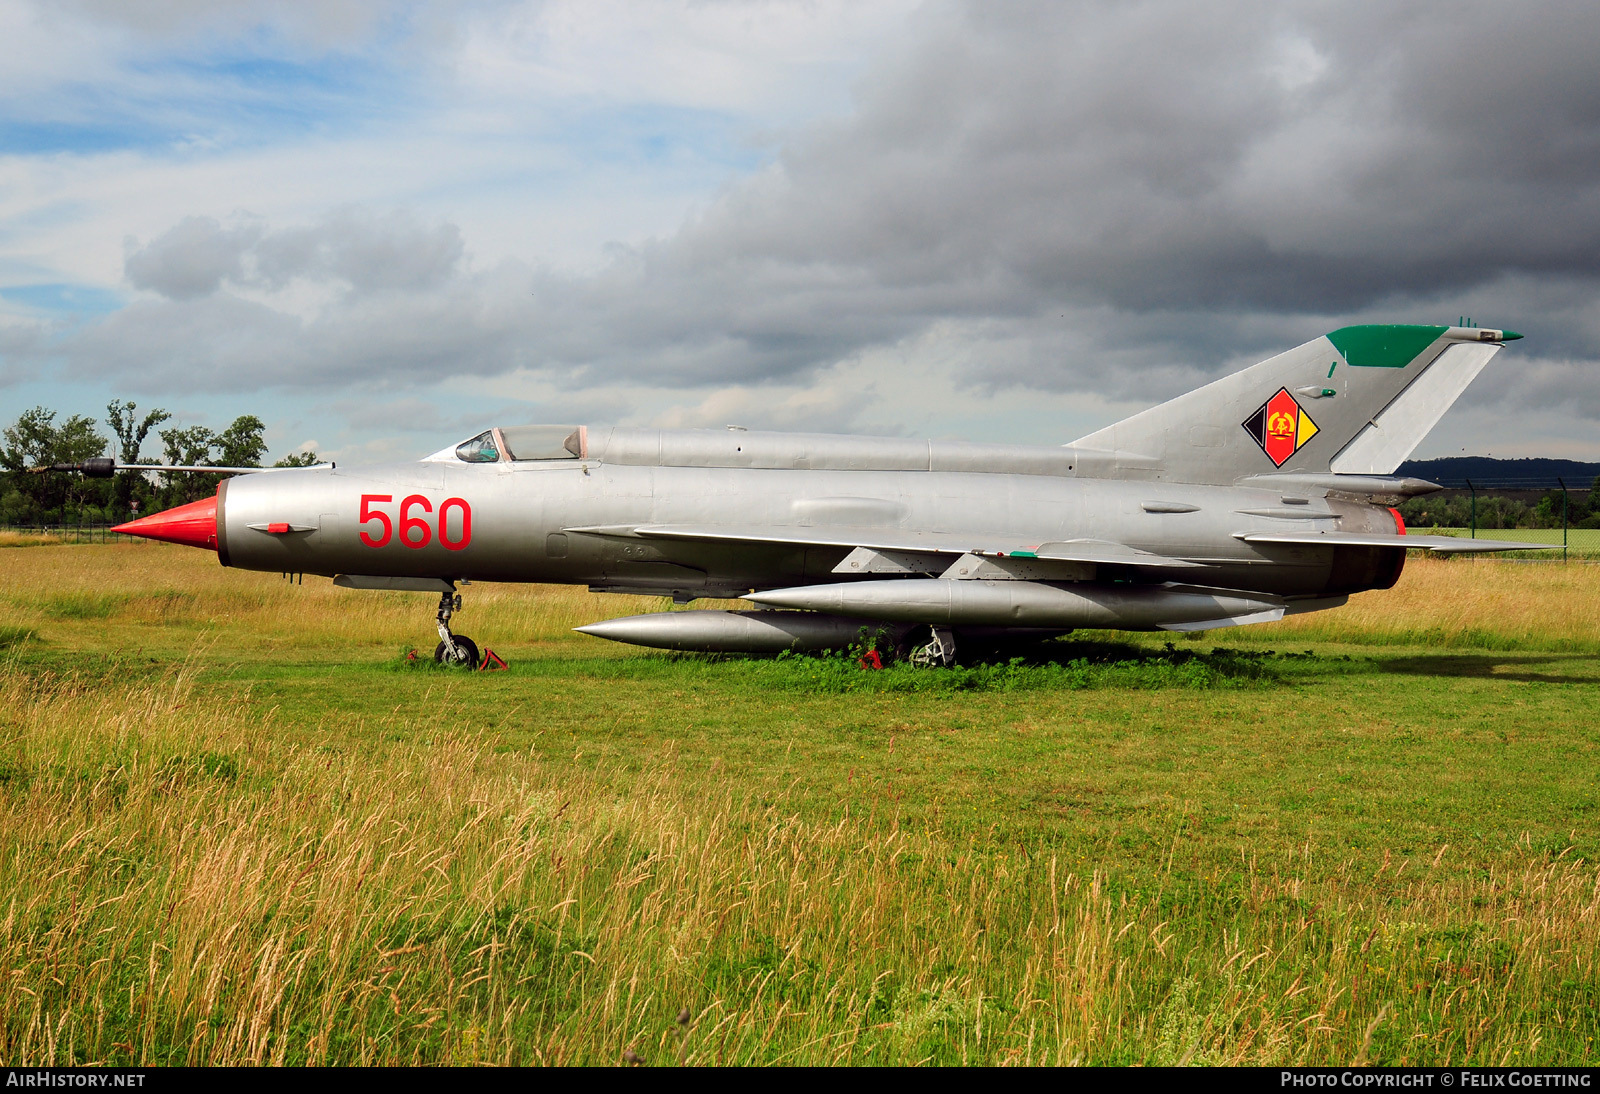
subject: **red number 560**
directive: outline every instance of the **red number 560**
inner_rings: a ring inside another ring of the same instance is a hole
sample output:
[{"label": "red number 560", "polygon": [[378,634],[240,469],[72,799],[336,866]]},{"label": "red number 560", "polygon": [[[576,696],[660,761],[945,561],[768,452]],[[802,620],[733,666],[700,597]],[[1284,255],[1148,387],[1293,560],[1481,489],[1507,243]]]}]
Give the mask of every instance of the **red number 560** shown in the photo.
[{"label": "red number 560", "polygon": [[[464,499],[452,497],[445,500],[438,506],[437,523],[439,541],[447,550],[461,550],[470,544],[472,531],[471,507]],[[403,499],[398,510],[399,540],[407,548],[420,549],[430,543],[434,529],[423,516],[412,515],[417,508],[425,514],[433,515],[433,506],[425,496],[414,494]],[[369,547],[378,548],[385,546],[394,538],[395,524],[388,513],[373,507],[375,503],[392,503],[394,496],[369,494],[360,497],[359,524],[365,526],[377,522],[377,534],[364,530],[360,532],[359,539]],[[452,508],[460,510],[460,538],[451,539],[447,523],[447,515]]]}]

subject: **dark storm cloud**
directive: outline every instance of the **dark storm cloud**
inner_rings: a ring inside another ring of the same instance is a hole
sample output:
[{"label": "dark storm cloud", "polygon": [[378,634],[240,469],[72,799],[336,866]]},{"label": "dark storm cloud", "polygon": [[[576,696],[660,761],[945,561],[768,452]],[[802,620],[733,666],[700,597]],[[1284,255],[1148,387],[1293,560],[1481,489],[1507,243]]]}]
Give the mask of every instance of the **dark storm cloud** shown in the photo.
[{"label": "dark storm cloud", "polygon": [[[1336,321],[1451,321],[1470,300],[1482,319],[1540,331],[1565,360],[1596,356],[1600,236],[1600,10],[1589,4],[1409,3],[1356,4],[974,3],[930,6],[864,85],[850,117],[796,134],[773,166],[731,187],[675,235],[620,249],[601,273],[575,278],[516,264],[472,271],[455,228],[348,211],[307,227],[231,226],[192,217],[128,257],[129,282],[163,295],[113,315],[70,346],[97,367],[143,368],[153,382],[248,388],[278,383],[391,384],[537,368],[572,386],[601,379],[687,386],[782,379],[948,324],[971,344],[968,383],[1161,394],[1249,357],[1304,341]],[[339,287],[338,297],[309,320],[240,298],[251,287],[278,288],[298,280]],[[1495,307],[1497,286],[1516,310]]]},{"label": "dark storm cloud", "polygon": [[[1138,367],[1172,352],[1221,360],[1232,349],[1278,345],[1293,324],[1381,308],[1394,318],[1516,273],[1564,295],[1592,293],[1600,247],[1600,15],[1580,4],[1508,11],[1495,6],[1393,5],[1320,9],[1237,5],[1223,18],[1214,4],[950,7],[927,14],[907,51],[866,89],[856,117],[794,143],[779,169],[735,193],[664,248],[695,269],[740,270],[761,290],[811,271],[811,286],[859,280],[851,309],[914,326],[934,314],[997,320],[1061,346],[1057,383],[1106,379],[1086,351],[1126,345]],[[1012,377],[1041,381],[1035,367]]]}]

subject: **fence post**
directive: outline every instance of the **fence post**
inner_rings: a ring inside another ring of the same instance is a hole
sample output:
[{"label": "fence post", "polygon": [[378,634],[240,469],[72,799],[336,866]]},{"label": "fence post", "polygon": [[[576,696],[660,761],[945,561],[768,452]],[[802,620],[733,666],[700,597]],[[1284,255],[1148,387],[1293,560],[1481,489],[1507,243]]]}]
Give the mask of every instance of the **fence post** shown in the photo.
[{"label": "fence post", "polygon": [[1558,482],[1561,487],[1563,495],[1563,562],[1566,563],[1568,559],[1568,514],[1569,510],[1568,497],[1568,491],[1563,479],[1558,476]]},{"label": "fence post", "polygon": [[1475,488],[1469,479],[1465,480],[1471,496],[1470,504],[1471,508],[1471,538],[1476,538],[1476,493]]}]

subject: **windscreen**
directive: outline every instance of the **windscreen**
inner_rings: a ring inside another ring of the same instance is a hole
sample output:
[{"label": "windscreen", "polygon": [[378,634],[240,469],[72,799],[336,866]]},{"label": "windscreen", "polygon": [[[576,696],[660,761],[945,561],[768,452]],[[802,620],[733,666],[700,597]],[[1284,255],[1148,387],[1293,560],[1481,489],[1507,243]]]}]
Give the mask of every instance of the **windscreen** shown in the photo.
[{"label": "windscreen", "polygon": [[483,433],[459,445],[455,450],[457,458],[465,462],[474,463],[490,463],[499,461],[500,455],[492,430]]}]

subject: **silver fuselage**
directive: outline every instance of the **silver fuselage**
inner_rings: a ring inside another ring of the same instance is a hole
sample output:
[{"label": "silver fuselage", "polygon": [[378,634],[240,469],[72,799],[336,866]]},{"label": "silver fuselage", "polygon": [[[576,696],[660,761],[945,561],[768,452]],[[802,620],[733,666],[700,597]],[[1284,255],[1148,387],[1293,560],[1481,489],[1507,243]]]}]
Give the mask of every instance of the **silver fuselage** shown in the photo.
[{"label": "silver fuselage", "polygon": [[[1268,593],[1287,598],[1327,597],[1394,584],[1405,552],[1387,547],[1335,547],[1245,543],[1241,532],[1295,530],[1393,533],[1396,521],[1383,506],[1319,496],[1286,497],[1284,491],[1091,476],[1094,469],[1072,464],[1070,449],[1005,446],[947,446],[952,457],[932,460],[923,441],[923,466],[1001,467],[995,471],[821,466],[716,466],[718,446],[729,447],[725,462],[745,456],[714,435],[711,455],[674,453],[665,441],[643,454],[613,443],[615,457],[470,464],[444,459],[354,468],[287,470],[230,479],[223,484],[218,511],[219,555],[224,565],[266,571],[569,584],[691,598],[849,580],[834,570],[851,551],[849,545],[684,541],[629,536],[628,528],[647,525],[813,529],[901,531],[1052,541],[1098,539],[1200,564],[1179,569],[1098,567],[1094,582],[1176,583]],[[855,463],[894,463],[902,442],[885,442],[881,453]]]}]

